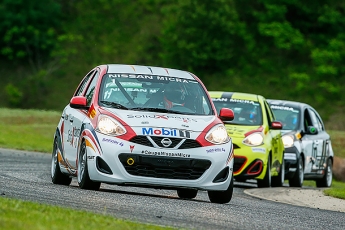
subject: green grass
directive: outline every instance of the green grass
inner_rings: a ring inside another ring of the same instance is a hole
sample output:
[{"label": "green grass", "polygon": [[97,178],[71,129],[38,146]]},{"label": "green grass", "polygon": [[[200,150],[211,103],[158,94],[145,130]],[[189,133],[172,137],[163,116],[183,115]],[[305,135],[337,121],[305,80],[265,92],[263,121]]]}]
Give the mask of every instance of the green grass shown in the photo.
[{"label": "green grass", "polygon": [[4,198],[0,197],[0,229],[13,230],[29,230],[52,229],[50,230],[58,229],[89,230],[100,229],[104,230],[123,229],[147,229],[151,230],[166,229],[174,229],[165,227],[139,223],[116,219],[106,214],[96,214],[88,212],[75,210],[56,206],[45,205],[26,201]]},{"label": "green grass", "polygon": [[53,138],[55,131],[57,125],[61,116],[61,112],[51,111],[28,110],[12,109],[0,108],[0,147],[5,148],[17,149],[24,150],[44,152],[51,152],[52,148]]},{"label": "green grass", "polygon": [[324,190],[324,194],[330,196],[342,199],[345,199],[345,183],[333,180],[331,188]]}]

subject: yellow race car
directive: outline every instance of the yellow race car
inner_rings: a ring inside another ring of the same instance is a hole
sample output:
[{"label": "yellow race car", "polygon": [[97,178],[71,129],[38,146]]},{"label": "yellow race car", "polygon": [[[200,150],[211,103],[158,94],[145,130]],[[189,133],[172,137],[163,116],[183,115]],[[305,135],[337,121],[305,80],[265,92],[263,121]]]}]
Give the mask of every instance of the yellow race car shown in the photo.
[{"label": "yellow race car", "polygon": [[234,178],[238,181],[244,182],[248,179],[256,179],[258,187],[278,187],[283,185],[284,181],[284,147],[281,136],[282,122],[276,121],[273,113],[265,98],[261,95],[233,92],[210,91],[209,93],[218,112],[224,107],[232,109],[235,115],[234,120],[224,122],[229,136],[233,139],[234,153]]}]

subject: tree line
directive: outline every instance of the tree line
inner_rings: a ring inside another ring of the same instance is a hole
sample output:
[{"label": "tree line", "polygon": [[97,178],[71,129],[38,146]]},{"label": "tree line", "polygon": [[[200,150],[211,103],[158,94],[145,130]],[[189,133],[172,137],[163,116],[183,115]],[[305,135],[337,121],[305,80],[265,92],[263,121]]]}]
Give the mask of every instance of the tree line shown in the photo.
[{"label": "tree line", "polygon": [[3,83],[0,87],[1,106],[25,108],[52,109],[61,110],[69,100],[81,78],[96,65],[108,63],[136,64],[167,67],[188,70],[199,76],[210,90],[238,91],[261,94],[267,98],[274,98],[303,101],[315,106],[325,118],[338,107],[344,106],[342,90],[344,84],[345,62],[345,3],[340,0],[214,0],[86,0],[77,1],[65,0],[15,0],[1,0],[0,9],[0,42],[1,78]]}]

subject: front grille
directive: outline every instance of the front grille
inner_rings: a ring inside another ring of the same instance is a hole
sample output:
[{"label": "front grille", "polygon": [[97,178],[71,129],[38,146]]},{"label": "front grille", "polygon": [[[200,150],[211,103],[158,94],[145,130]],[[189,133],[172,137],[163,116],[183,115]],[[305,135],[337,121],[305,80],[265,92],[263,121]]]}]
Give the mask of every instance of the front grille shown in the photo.
[{"label": "front grille", "polygon": [[193,139],[173,138],[169,137],[169,138],[172,142],[172,144],[168,147],[164,147],[161,142],[163,138],[168,138],[166,137],[150,136],[138,135],[129,140],[129,141],[134,143],[139,144],[150,147],[154,147],[154,146],[149,139],[150,137],[157,145],[158,146],[162,148],[173,148],[183,141],[183,142],[179,148],[177,149],[188,149],[202,147],[197,141]]},{"label": "front grille", "polygon": [[236,157],[235,155],[234,162],[234,168],[233,166],[234,170],[234,174],[235,173],[239,170],[240,170],[243,165],[244,163],[245,165],[246,159],[247,158],[241,157]]},{"label": "front grille", "polygon": [[200,178],[206,170],[210,167],[211,163],[209,160],[182,158],[166,157],[144,156],[140,155],[123,153],[119,155],[119,158],[126,171],[130,174],[135,176],[152,177],[156,178],[175,179],[194,180]]},{"label": "front grille", "polygon": [[130,138],[130,142],[131,142],[142,145],[152,147],[154,147],[152,143],[150,142],[146,136],[142,136],[138,135],[139,136],[136,136],[131,139]]},{"label": "front grille", "polygon": [[180,149],[186,149],[195,148],[202,147],[196,140],[192,139],[186,139],[179,148]]}]

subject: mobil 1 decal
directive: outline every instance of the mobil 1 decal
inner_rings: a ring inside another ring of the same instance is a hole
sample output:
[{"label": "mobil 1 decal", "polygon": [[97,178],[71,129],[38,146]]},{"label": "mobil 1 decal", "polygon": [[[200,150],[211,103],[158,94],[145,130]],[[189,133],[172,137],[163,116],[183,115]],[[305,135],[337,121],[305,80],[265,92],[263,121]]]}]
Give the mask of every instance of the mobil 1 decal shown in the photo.
[{"label": "mobil 1 decal", "polygon": [[190,131],[174,129],[164,128],[155,128],[149,127],[147,128],[143,127],[142,129],[142,133],[143,135],[158,136],[166,136],[175,137],[190,138]]}]

